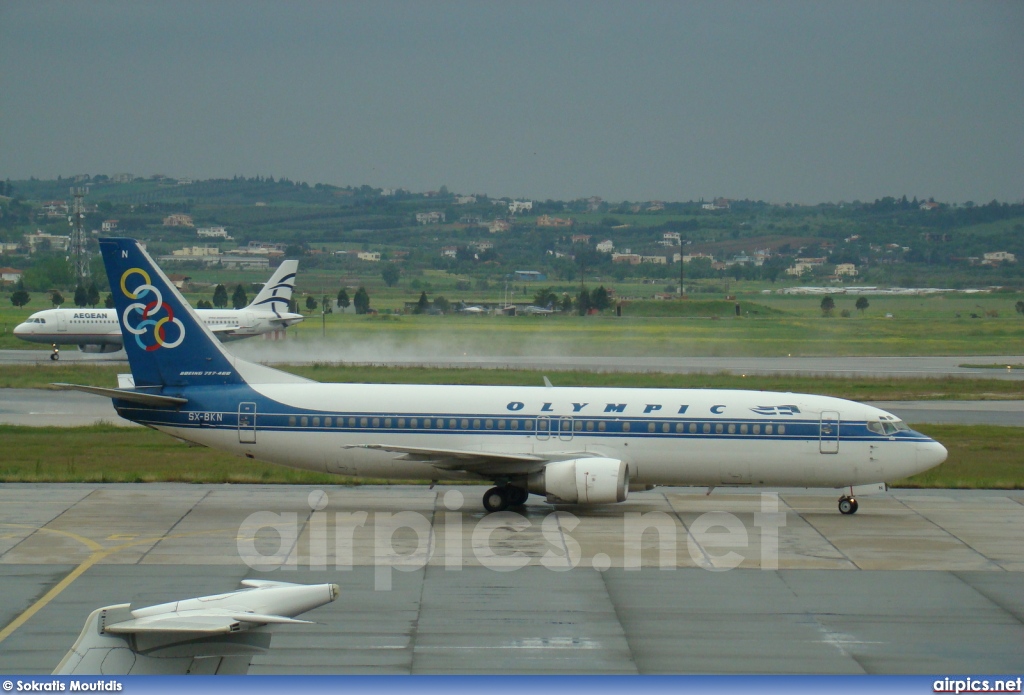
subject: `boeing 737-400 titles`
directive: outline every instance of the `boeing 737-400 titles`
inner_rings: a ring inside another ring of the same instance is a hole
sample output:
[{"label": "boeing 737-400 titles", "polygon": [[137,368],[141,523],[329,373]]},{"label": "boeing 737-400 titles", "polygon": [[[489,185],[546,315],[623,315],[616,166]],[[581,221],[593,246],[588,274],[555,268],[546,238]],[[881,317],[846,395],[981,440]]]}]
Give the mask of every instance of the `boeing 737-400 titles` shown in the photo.
[{"label": "boeing 737-400 titles", "polygon": [[[123,342],[122,333],[115,309],[71,309],[57,308],[36,312],[14,329],[15,336],[26,341],[53,345],[52,360],[59,359],[59,345],[77,345],[80,351],[90,353],[110,353],[122,349]],[[294,287],[298,260],[284,260],[250,305],[242,309],[197,309],[196,314],[221,341],[228,341],[251,337],[286,328],[303,320],[303,315],[287,311]]]},{"label": "boeing 737-400 titles", "polygon": [[341,475],[399,479],[494,481],[482,499],[488,512],[524,503],[532,492],[558,504],[604,504],[625,501],[631,486],[666,485],[783,487],[828,487],[843,489],[838,508],[846,515],[858,510],[852,487],[901,479],[941,464],[948,452],[941,444],[911,429],[890,413],[864,404],[826,396],[761,391],[434,385],[321,384],[234,357],[213,335],[139,244],[132,239],[107,238],[99,240],[113,292],[132,374],[122,376],[118,389],[63,385],[112,398],[118,415],[187,441],[278,464]]}]

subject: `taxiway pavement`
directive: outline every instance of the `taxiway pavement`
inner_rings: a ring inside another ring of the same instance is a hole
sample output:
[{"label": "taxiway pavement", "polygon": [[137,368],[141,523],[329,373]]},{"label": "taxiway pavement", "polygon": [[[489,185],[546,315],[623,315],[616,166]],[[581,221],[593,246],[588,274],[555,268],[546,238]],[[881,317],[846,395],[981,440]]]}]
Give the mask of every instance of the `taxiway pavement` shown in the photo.
[{"label": "taxiway pavement", "polygon": [[251,673],[1020,673],[1024,661],[1024,492],[966,491],[898,491],[862,498],[857,515],[840,516],[834,491],[728,492],[667,488],[631,494],[625,504],[557,510],[535,499],[519,511],[484,516],[479,501],[482,487],[331,487],[155,484],[121,485],[3,484],[0,495],[0,673],[48,674],[73,642],[92,608],[127,601],[139,605],[233,590],[243,578],[260,576],[298,582],[337,582],[343,587],[338,601],[305,615],[317,625],[279,627],[269,653],[255,658]]}]

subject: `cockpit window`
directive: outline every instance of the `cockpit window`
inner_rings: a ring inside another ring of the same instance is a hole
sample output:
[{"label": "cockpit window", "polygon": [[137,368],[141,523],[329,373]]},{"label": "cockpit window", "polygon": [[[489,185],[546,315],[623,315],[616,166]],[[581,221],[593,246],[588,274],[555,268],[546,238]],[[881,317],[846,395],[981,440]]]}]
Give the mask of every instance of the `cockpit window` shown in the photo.
[{"label": "cockpit window", "polygon": [[868,430],[877,434],[884,434],[884,430],[881,423],[876,421],[871,421],[867,423]]}]

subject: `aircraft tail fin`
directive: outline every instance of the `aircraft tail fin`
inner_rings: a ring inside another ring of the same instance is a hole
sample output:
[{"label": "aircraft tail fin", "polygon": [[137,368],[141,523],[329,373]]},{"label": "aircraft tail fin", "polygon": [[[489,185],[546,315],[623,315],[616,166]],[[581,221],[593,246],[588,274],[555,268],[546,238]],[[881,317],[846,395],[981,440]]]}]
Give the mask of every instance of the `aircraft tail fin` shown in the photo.
[{"label": "aircraft tail fin", "polygon": [[289,302],[293,294],[298,264],[298,260],[284,260],[247,308],[269,310],[278,315],[289,312]]},{"label": "aircraft tail fin", "polygon": [[124,238],[100,238],[99,243],[114,299],[126,351],[136,388],[235,384],[304,382],[308,380],[242,360],[228,353],[167,277],[136,240]]}]

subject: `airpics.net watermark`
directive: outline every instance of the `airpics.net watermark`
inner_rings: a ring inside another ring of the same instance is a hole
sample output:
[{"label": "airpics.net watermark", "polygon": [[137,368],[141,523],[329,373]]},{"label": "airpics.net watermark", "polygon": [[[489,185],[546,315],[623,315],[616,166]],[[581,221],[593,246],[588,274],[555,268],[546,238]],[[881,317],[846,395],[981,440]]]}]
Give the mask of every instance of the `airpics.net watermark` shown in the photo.
[{"label": "airpics.net watermark", "polygon": [[[334,570],[352,570],[357,550],[362,551],[362,563],[374,566],[374,590],[385,591],[392,589],[392,571],[415,572],[433,562],[449,571],[460,571],[472,559],[481,566],[499,572],[511,572],[535,563],[557,573],[586,565],[601,572],[612,568],[613,560],[607,553],[599,552],[585,560],[581,544],[573,535],[582,519],[564,510],[550,511],[538,522],[511,510],[489,514],[468,522],[462,508],[465,498],[459,490],[447,490],[442,499],[445,511],[439,513],[364,511],[326,511],[329,500],[325,491],[315,490],[308,494],[309,515],[301,521],[297,512],[258,511],[249,515],[240,526],[235,540],[240,559],[256,571],[297,570],[302,562],[309,570],[327,570],[332,557]],[[724,511],[706,511],[685,525],[678,516],[660,511],[621,513],[621,536],[610,539],[609,547],[622,548],[621,568],[638,571],[643,566],[676,569],[679,549],[683,539],[691,562],[712,572],[735,569],[747,558],[736,550],[755,550],[760,569],[778,570],[779,529],[785,526],[786,514],[780,511],[779,495],[767,492],[760,495],[760,510],[752,515],[755,534],[737,515]],[[304,540],[309,553],[300,553],[299,540],[305,526]]]}]

